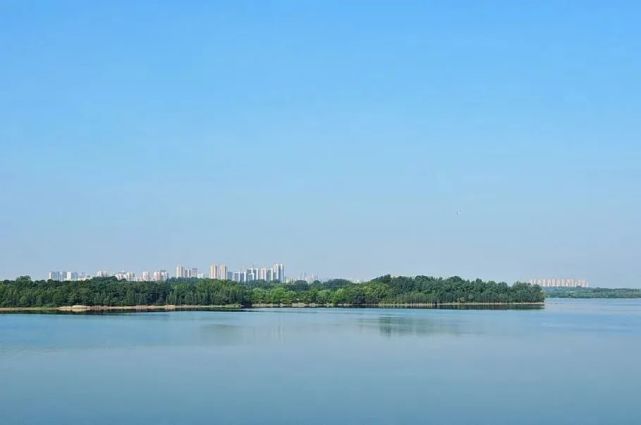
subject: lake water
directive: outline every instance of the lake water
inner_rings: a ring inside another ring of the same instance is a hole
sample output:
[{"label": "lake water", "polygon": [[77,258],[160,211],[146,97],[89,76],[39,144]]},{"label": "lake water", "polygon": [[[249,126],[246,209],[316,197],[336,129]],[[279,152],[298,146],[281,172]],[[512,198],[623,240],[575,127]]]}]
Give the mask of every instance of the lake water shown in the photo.
[{"label": "lake water", "polygon": [[0,314],[0,424],[23,424],[298,424],[626,424],[641,424],[639,401],[641,394],[641,300],[548,300],[543,310],[282,309],[230,312],[166,312],[90,315],[58,314]]}]

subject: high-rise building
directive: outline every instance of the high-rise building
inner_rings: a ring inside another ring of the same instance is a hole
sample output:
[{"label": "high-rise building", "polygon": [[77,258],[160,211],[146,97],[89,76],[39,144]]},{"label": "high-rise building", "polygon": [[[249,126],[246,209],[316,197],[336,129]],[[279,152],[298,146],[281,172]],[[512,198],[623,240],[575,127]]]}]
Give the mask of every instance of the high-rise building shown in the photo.
[{"label": "high-rise building", "polygon": [[268,269],[266,267],[262,267],[259,271],[258,278],[260,280],[267,281],[267,273]]},{"label": "high-rise building", "polygon": [[181,265],[178,265],[176,268],[176,278],[182,278],[187,277],[186,274],[186,268]]},{"label": "high-rise building", "polygon": [[50,271],[48,275],[48,280],[59,281],[65,280],[64,279],[62,275],[61,272],[57,271]]},{"label": "high-rise building", "polygon": [[232,280],[236,282],[243,283],[247,282],[247,273],[242,271],[232,272]]},{"label": "high-rise building", "polygon": [[259,269],[254,267],[246,269],[246,275],[247,281],[252,282],[250,281],[255,281],[259,280]]},{"label": "high-rise building", "polygon": [[128,278],[129,272],[125,271],[122,271],[115,273],[114,277],[119,280],[129,280]]},{"label": "high-rise building", "polygon": [[77,281],[78,279],[78,273],[76,272],[66,272],[65,275],[64,280],[67,281]]},{"label": "high-rise building", "polygon": [[273,280],[275,280],[281,282],[285,282],[284,268],[284,264],[274,264],[272,268],[273,274]]},{"label": "high-rise building", "polygon": [[218,267],[218,271],[217,278],[221,280],[230,280],[229,275],[229,271],[226,265],[222,264]]},{"label": "high-rise building", "polygon": [[179,264],[176,268],[176,277],[179,278],[197,278],[199,274],[198,272],[198,268],[193,267],[191,268],[185,267]]},{"label": "high-rise building", "polygon": [[159,271],[155,271],[153,274],[153,280],[158,282],[162,282],[168,280],[169,276],[168,272],[165,270],[161,270]]},{"label": "high-rise building", "polygon": [[210,266],[210,272],[209,277],[212,279],[218,279],[218,269],[215,263]]}]

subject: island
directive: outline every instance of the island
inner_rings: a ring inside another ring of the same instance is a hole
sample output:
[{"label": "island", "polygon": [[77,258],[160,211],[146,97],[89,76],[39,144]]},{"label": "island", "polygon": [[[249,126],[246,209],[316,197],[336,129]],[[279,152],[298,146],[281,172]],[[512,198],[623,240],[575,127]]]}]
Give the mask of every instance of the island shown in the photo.
[{"label": "island", "polygon": [[502,282],[463,279],[459,277],[440,278],[424,276],[408,277],[386,275],[361,283],[338,279],[322,282],[297,281],[292,283],[283,283],[259,281],[243,283],[200,278],[182,279],[173,278],[163,282],[133,282],[107,278],[95,278],[85,281],[68,282],[48,281],[34,281],[28,277],[21,277],[15,280],[0,282],[0,309],[4,311],[31,309],[36,310],[52,309],[63,311],[154,310],[275,307],[397,307],[432,308],[446,306],[515,306],[540,305],[544,302],[545,294],[540,286],[517,282],[512,285]]}]

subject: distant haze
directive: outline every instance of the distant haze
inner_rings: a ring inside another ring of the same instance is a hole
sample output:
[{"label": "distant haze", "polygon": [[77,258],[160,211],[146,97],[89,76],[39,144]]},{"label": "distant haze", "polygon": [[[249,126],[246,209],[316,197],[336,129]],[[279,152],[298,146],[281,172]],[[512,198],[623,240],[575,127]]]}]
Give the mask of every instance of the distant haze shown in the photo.
[{"label": "distant haze", "polygon": [[369,278],[384,274],[456,276],[509,281],[548,278],[588,279],[591,286],[641,286],[641,26],[641,5],[634,2],[356,2],[334,1],[312,2],[15,2],[0,5],[0,279],[26,274],[43,279],[49,270],[167,270],[173,273],[177,264],[199,267],[206,274],[210,263],[227,263],[231,268],[280,262],[291,277],[305,271],[325,277]]}]

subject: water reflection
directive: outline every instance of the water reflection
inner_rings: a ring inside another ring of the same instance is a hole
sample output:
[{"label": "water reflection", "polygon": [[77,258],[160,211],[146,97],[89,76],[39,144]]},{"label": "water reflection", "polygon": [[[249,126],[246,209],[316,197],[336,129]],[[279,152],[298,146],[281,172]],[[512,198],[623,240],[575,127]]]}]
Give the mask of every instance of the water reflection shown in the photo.
[{"label": "water reflection", "polygon": [[[468,424],[638,424],[633,407],[638,400],[641,378],[637,355],[641,350],[641,302],[557,301],[542,311],[450,311],[443,309],[275,309],[246,312],[172,312],[89,315],[0,315],[0,383],[1,424],[87,423],[109,425],[123,419],[141,425],[180,423],[203,425],[213,423],[256,423],[292,425],[303,422],[311,425],[426,422],[457,425]],[[546,408],[533,409],[533,400]],[[78,408],[68,408],[71,399]]]},{"label": "water reflection", "polygon": [[198,338],[198,344],[206,346],[231,346],[260,344],[281,343],[285,341],[286,330],[280,325],[262,326],[258,324],[247,323],[235,324],[228,324],[219,323],[203,325],[199,327]]},{"label": "water reflection", "polygon": [[413,335],[424,336],[441,334],[454,335],[458,335],[462,334],[460,321],[454,321],[412,316],[384,316],[363,321],[364,327],[371,327],[376,326],[381,334],[388,337],[398,336]]}]

